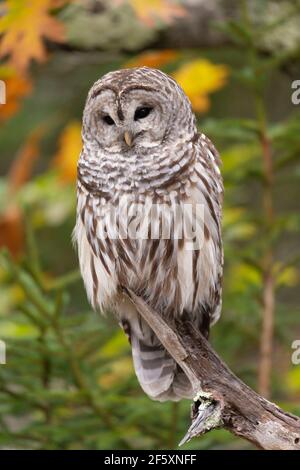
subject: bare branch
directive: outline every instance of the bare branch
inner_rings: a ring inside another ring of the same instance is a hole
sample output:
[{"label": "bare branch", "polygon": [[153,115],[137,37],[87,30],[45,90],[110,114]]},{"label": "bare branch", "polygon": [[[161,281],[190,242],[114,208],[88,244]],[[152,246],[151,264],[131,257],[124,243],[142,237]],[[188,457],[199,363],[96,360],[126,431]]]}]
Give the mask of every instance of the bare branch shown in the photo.
[{"label": "bare branch", "polygon": [[140,314],[153,330],[164,346],[188,376],[196,392],[192,409],[192,423],[181,444],[214,428],[222,427],[263,449],[276,450],[300,450],[300,419],[295,416],[284,411],[259,395],[234,375],[224,362],[220,359],[206,339],[188,322],[177,321],[174,329],[169,325],[139,297],[127,289],[125,292]]}]

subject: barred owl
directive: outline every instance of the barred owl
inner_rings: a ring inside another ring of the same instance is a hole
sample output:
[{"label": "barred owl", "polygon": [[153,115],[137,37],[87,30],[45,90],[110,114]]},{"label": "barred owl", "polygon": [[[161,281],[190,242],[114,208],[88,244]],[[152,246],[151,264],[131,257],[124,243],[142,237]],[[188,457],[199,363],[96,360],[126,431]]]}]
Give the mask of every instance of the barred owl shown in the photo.
[{"label": "barred owl", "polygon": [[158,70],[143,67],[110,72],[95,83],[89,92],[84,110],[82,131],[83,147],[78,164],[77,215],[74,237],[78,250],[80,268],[89,300],[95,309],[113,311],[130,341],[135,371],[142,388],[150,398],[161,401],[193,397],[194,392],[188,378],[164,348],[156,336],[124,294],[124,286],[131,289],[171,324],[178,317],[192,322],[207,338],[210,326],[219,318],[221,307],[221,287],[223,258],[221,234],[221,217],[223,189],[218,152],[204,134],[197,132],[196,123],[189,100],[179,85],[169,76]]}]

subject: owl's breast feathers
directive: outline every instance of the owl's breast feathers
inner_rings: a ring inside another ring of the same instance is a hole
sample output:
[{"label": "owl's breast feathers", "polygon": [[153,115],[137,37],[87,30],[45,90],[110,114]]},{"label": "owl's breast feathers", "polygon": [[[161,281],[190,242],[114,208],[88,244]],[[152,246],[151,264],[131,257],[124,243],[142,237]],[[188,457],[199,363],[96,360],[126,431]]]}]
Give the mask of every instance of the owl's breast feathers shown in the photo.
[{"label": "owl's breast feathers", "polygon": [[197,134],[191,141],[183,143],[180,139],[171,149],[127,160],[125,154],[113,158],[109,155],[93,158],[86,155],[80,159],[78,171],[78,194],[77,221],[74,234],[78,247],[80,266],[88,295],[94,307],[102,310],[109,306],[114,306],[118,299],[120,285],[130,287],[163,315],[172,316],[187,314],[198,322],[203,331],[208,329],[210,324],[218,319],[221,307],[221,289],[223,258],[221,234],[221,211],[223,188],[219,167],[219,157],[213,145],[206,136]]}]

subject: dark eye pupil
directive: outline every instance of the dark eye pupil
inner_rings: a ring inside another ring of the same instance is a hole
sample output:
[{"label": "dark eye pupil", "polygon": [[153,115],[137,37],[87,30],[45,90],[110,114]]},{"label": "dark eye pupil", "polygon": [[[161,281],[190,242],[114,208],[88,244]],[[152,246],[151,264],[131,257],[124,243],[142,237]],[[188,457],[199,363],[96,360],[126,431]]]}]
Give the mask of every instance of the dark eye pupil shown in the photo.
[{"label": "dark eye pupil", "polygon": [[152,108],[148,107],[142,107],[140,108],[139,108],[135,111],[134,120],[138,120],[144,118],[149,115],[150,111],[151,113]]},{"label": "dark eye pupil", "polygon": [[106,124],[111,125],[115,124],[114,123],[114,121],[109,115],[105,115],[103,118],[103,120]]}]

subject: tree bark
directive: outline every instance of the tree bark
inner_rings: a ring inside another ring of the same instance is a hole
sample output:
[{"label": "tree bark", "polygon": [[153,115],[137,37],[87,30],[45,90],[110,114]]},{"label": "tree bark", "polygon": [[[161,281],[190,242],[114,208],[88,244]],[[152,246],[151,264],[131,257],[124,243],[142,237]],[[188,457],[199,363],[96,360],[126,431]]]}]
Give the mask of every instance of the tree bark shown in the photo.
[{"label": "tree bark", "polygon": [[300,450],[300,418],[284,411],[274,404],[259,395],[239,379],[220,358],[206,339],[195,329],[191,323],[178,320],[174,327],[169,325],[139,297],[129,290],[124,291],[140,314],[153,330],[163,345],[184,371],[193,385],[195,392],[194,402],[192,408],[192,423],[181,443],[187,442],[193,437],[203,434],[214,428],[225,428],[232,433],[249,441],[261,449],[276,450]]}]

